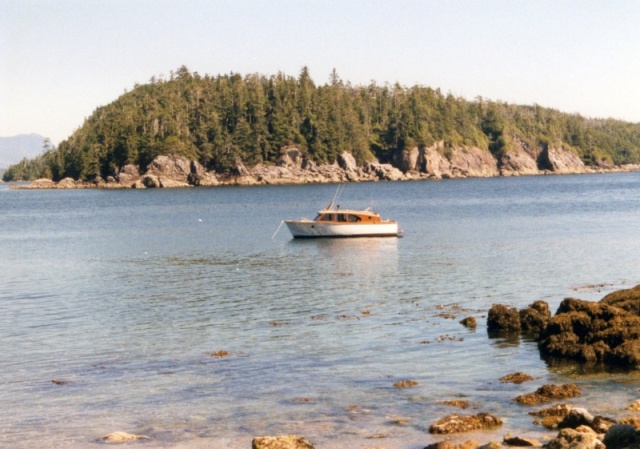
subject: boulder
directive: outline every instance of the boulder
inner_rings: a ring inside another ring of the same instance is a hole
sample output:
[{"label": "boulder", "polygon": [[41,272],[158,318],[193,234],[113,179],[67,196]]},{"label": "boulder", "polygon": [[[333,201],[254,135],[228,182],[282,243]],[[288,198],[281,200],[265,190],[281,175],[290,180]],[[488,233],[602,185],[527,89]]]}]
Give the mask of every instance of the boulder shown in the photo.
[{"label": "boulder", "polygon": [[152,175],[161,176],[185,183],[187,183],[188,177],[191,172],[191,160],[185,157],[170,155],[166,156],[162,155],[155,158],[149,165],[146,173]]},{"label": "boulder", "polygon": [[640,446],[640,433],[633,425],[619,424],[611,426],[605,435],[603,442],[607,449],[614,449],[635,448]]},{"label": "boulder", "polygon": [[140,177],[140,174],[136,166],[131,164],[127,164],[116,174],[115,179],[120,183],[132,183]]},{"label": "boulder", "polygon": [[67,177],[58,182],[56,187],[60,189],[71,189],[76,188],[76,184],[73,178],[69,177]]},{"label": "boulder", "polygon": [[337,159],[339,166],[346,172],[356,171],[357,167],[356,161],[352,154],[346,151],[345,151],[339,155]]},{"label": "boulder", "polygon": [[141,181],[144,187],[149,188],[157,188],[161,187],[159,179],[157,176],[148,174],[143,177]]},{"label": "boulder", "polygon": [[429,432],[433,434],[446,434],[485,429],[491,429],[502,425],[503,420],[487,413],[480,413],[475,415],[458,415],[456,414],[448,416],[432,424],[429,428]]},{"label": "boulder", "polygon": [[585,433],[572,429],[562,429],[556,438],[548,442],[545,447],[548,449],[611,449],[608,445],[606,446],[599,440],[596,435],[589,433]]},{"label": "boulder", "polygon": [[565,418],[558,424],[558,428],[569,428],[576,429],[581,426],[585,425],[591,427],[594,420],[594,416],[589,413],[586,409],[582,408],[573,408]]},{"label": "boulder", "polygon": [[294,435],[284,435],[282,436],[267,436],[254,438],[252,442],[252,449],[314,449],[314,447],[307,439]]},{"label": "boulder", "polygon": [[509,308],[503,305],[498,304],[494,304],[489,311],[487,321],[488,331],[519,331],[521,328],[520,317],[516,308]]}]

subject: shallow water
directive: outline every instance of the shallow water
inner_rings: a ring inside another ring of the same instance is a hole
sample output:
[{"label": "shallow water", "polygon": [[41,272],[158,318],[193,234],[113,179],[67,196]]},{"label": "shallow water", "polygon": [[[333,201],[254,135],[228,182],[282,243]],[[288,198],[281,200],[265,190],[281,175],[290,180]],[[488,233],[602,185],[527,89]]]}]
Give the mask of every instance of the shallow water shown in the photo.
[{"label": "shallow water", "polygon": [[[426,431],[440,417],[460,411],[437,402],[465,398],[476,409],[505,417],[505,425],[495,433],[459,436],[485,442],[511,432],[548,436],[512,399],[545,383],[577,382],[585,394],[572,402],[596,413],[623,416],[623,407],[639,397],[640,377],[635,373],[580,374],[579,366],[550,367],[540,359],[534,341],[487,338],[485,315],[493,302],[523,307],[540,298],[555,308],[566,295],[595,300],[614,290],[639,284],[640,173],[623,174],[348,184],[340,205],[353,208],[372,206],[386,218],[396,218],[406,233],[402,239],[293,240],[284,227],[271,239],[282,218],[311,217],[333,197],[335,185],[175,190],[79,191],[12,191],[0,186],[0,364],[0,447],[88,448],[107,433],[119,430],[151,436],[143,447],[194,448],[248,448],[256,435],[294,433],[306,436],[319,448],[370,447],[416,449],[438,439]],[[538,379],[521,385],[499,383],[500,376],[522,370]],[[478,318],[477,330],[469,330],[458,323],[466,315]],[[417,380],[415,388],[396,389],[394,381]],[[226,358],[210,355],[225,350]]]}]

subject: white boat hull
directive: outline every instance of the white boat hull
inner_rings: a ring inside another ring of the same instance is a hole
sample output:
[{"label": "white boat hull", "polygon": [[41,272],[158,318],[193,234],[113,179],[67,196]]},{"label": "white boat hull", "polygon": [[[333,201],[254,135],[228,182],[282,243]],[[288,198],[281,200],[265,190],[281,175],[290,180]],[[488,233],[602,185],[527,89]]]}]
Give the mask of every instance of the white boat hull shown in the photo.
[{"label": "white boat hull", "polygon": [[398,226],[396,222],[387,222],[371,224],[353,223],[324,223],[316,221],[306,220],[286,220],[285,223],[289,229],[294,238],[326,238],[330,237],[334,238],[371,237],[398,237]]}]

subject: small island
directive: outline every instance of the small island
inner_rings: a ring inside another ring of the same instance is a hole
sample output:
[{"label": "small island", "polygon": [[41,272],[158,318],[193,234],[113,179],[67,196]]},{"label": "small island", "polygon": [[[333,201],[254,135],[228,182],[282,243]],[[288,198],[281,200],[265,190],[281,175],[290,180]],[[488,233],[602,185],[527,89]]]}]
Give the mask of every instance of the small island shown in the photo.
[{"label": "small island", "polygon": [[32,185],[38,188],[118,188],[317,183],[583,173],[640,169],[640,125],[612,119],[593,119],[538,106],[515,105],[478,98],[471,101],[424,86],[383,85],[353,86],[333,72],[327,85],[316,85],[304,67],[297,78],[284,75],[201,75],[182,66],[167,79],[152,77],[147,84],[137,85],[108,105],[97,108],[78,130],[56,147],[45,141],[43,154],[9,167],[3,175],[4,181],[30,181],[47,178]]}]

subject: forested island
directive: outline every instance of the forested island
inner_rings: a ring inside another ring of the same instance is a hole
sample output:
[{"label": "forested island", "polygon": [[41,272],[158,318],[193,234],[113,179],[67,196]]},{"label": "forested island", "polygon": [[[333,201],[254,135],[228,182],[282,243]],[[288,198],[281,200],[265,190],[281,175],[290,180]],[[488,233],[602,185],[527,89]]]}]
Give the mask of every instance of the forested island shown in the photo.
[{"label": "forested island", "polygon": [[480,98],[469,100],[423,86],[380,85],[356,86],[342,80],[334,70],[326,84],[316,86],[305,66],[296,78],[280,73],[270,76],[255,74],[200,75],[182,66],[167,77],[152,77],[147,84],[138,85],[108,105],[97,108],[79,129],[55,148],[46,142],[42,155],[9,167],[2,177],[6,181],[50,179],[56,182],[68,178],[88,184],[127,184],[169,158],[175,166],[187,164],[185,182],[192,185],[212,185],[224,180],[252,177],[255,182],[269,183],[278,178],[294,182],[299,173],[306,173],[305,182],[333,180],[332,175],[322,176],[322,167],[337,167],[347,180],[436,178],[445,177],[517,175],[599,171],[640,164],[640,125],[612,119],[594,119],[539,106],[514,105]]}]

